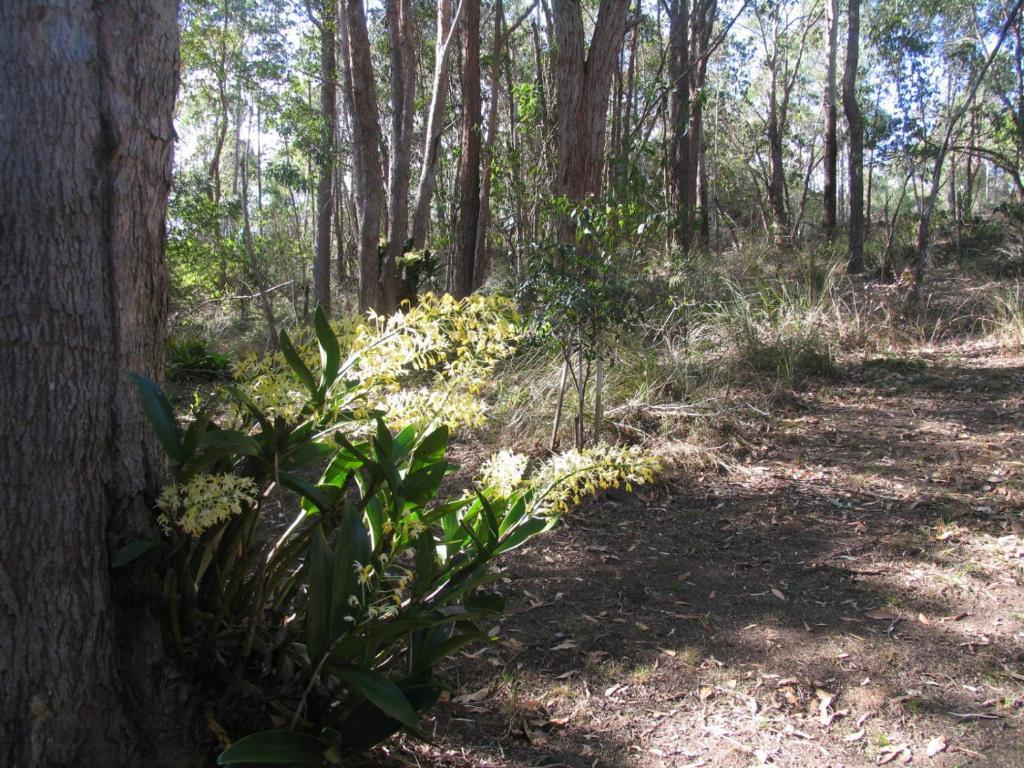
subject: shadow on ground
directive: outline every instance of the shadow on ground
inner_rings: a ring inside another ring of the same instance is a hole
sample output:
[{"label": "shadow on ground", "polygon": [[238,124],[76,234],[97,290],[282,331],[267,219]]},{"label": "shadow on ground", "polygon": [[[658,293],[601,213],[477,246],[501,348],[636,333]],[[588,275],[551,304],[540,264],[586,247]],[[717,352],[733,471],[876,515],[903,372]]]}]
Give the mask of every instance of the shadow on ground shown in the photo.
[{"label": "shadow on ground", "polygon": [[555,533],[508,558],[503,574],[510,607],[492,645],[465,655],[450,670],[454,698],[435,712],[436,745],[394,744],[387,759],[392,765],[511,766],[854,766],[911,760],[932,765],[1024,766],[1024,539],[1022,533],[1024,370],[1020,359],[1000,357],[989,350],[958,351],[955,363],[939,348],[902,365],[872,362],[850,369],[842,384],[803,395],[801,406],[781,415],[769,449],[755,461],[729,473],[670,479],[646,496],[606,498],[576,513]]}]

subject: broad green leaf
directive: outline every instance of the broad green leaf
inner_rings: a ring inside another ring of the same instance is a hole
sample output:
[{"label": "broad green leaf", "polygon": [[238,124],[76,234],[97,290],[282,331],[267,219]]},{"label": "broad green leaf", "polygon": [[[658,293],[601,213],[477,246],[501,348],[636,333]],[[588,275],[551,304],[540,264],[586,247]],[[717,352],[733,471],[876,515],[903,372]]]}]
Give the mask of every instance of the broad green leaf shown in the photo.
[{"label": "broad green leaf", "polygon": [[376,672],[355,665],[347,664],[336,668],[337,674],[360,691],[371,703],[391,718],[413,729],[419,729],[419,719],[415,711],[403,692],[393,681]]},{"label": "broad green leaf", "polygon": [[328,648],[331,619],[331,606],[333,590],[334,564],[334,555],[327,542],[321,525],[316,527],[310,547],[309,596],[308,596],[306,622],[306,637],[307,649],[311,663],[315,666]]},{"label": "broad green leaf", "polygon": [[203,433],[199,441],[199,446],[204,449],[229,449],[241,455],[256,456],[261,455],[261,446],[255,438],[234,430],[212,429]]},{"label": "broad green leaf", "polygon": [[340,364],[340,350],[338,340],[331,327],[325,314],[319,305],[314,312],[314,327],[320,350],[321,370],[321,380],[320,389],[322,398],[334,383],[337,377]]},{"label": "broad green leaf", "polygon": [[281,330],[279,337],[281,351],[289,365],[295,373],[307,388],[312,396],[319,402],[323,401],[319,396],[318,388],[311,372],[299,355],[292,344],[286,332]]},{"label": "broad green leaf", "polygon": [[359,587],[358,576],[355,570],[356,565],[365,566],[369,563],[371,555],[369,538],[362,520],[362,514],[356,511],[350,504],[346,503],[339,528],[335,554],[335,563],[331,604],[331,642],[351,625],[345,621],[344,617],[353,611],[348,602],[350,596],[357,594]]},{"label": "broad green leaf", "polygon": [[444,462],[440,462],[426,466],[407,475],[403,483],[403,491],[406,501],[418,505],[424,505],[434,498],[445,475],[446,466]]},{"label": "broad green leaf", "polygon": [[497,548],[493,553],[495,557],[518,547],[534,536],[547,530],[554,524],[554,517],[551,522],[542,518],[532,518],[516,528],[505,538],[499,544]]},{"label": "broad green leaf", "polygon": [[195,453],[199,446],[200,440],[209,425],[212,415],[210,411],[204,410],[198,413],[193,421],[186,430],[182,441],[183,461],[188,461]]},{"label": "broad green leaf", "polygon": [[257,733],[247,736],[234,743],[219,756],[217,761],[218,765],[253,764],[267,764],[318,767],[324,763],[324,753],[330,746],[315,736],[299,732],[283,730],[272,730]]},{"label": "broad green leaf", "polygon": [[334,505],[338,488],[331,486],[319,487],[302,478],[289,473],[281,472],[278,476],[281,485],[307,499],[322,513],[328,512]]},{"label": "broad green leaf", "polygon": [[111,568],[119,568],[125,566],[144,555],[158,546],[158,542],[153,540],[135,540],[125,545],[115,552],[111,560]]},{"label": "broad green leaf", "polygon": [[433,463],[442,460],[445,456],[449,441],[449,430],[446,425],[442,425],[424,437],[414,451],[413,457],[416,462]]},{"label": "broad green leaf", "polygon": [[409,425],[399,432],[394,438],[394,458],[398,460],[404,457],[415,441],[416,435],[416,427]]},{"label": "broad green leaf", "polygon": [[416,661],[416,671],[423,670],[428,670],[469,643],[484,637],[484,633],[466,621],[461,624],[468,624],[472,628],[425,647]]},{"label": "broad green leaf", "polygon": [[165,451],[172,460],[180,463],[185,459],[180,428],[176,420],[172,406],[158,386],[152,380],[132,372],[129,377],[137,389],[142,407],[158,439]]}]

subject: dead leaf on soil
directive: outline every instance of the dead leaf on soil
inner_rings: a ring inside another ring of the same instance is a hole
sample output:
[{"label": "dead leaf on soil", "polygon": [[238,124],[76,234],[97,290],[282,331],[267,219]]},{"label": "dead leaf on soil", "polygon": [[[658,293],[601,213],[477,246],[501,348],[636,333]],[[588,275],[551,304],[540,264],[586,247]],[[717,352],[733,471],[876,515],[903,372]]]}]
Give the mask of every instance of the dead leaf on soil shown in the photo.
[{"label": "dead leaf on soil", "polygon": [[560,643],[556,645],[549,649],[551,651],[572,650],[577,648],[577,642],[570,640],[565,640]]},{"label": "dead leaf on soil", "polygon": [[459,703],[478,703],[487,700],[490,696],[490,686],[488,685],[472,693],[462,694],[454,698],[452,702]]},{"label": "dead leaf on soil", "polygon": [[900,613],[892,608],[887,607],[883,607],[867,611],[863,614],[868,618],[874,620],[887,621],[895,620],[900,618]]},{"label": "dead leaf on soil", "polygon": [[775,587],[771,587],[770,590],[773,595],[781,601],[786,602],[786,597],[782,591]]},{"label": "dead leaf on soil", "polygon": [[933,738],[929,741],[926,747],[926,755],[930,758],[946,750],[948,745],[945,737],[940,735]]},{"label": "dead leaf on soil", "polygon": [[912,757],[912,753],[909,744],[901,744],[899,745],[883,747],[879,752],[877,762],[880,766],[891,762],[898,758],[907,763]]},{"label": "dead leaf on soil", "polygon": [[865,729],[862,728],[844,737],[844,741],[851,743],[858,741],[864,737],[866,732]]}]

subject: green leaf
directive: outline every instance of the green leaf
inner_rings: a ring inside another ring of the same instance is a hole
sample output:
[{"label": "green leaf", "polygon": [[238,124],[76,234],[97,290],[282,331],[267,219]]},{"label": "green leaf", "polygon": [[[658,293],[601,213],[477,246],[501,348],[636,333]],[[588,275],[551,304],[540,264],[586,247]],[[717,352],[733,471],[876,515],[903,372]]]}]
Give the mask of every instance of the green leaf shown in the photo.
[{"label": "green leaf", "polygon": [[369,538],[362,520],[362,514],[356,511],[350,504],[346,503],[339,528],[335,554],[335,563],[331,604],[331,633],[330,642],[344,632],[347,624],[343,618],[352,611],[348,603],[350,595],[356,594],[358,588],[358,577],[355,571],[355,562],[363,566],[368,564],[371,555]]},{"label": "green leaf", "polygon": [[459,623],[466,630],[461,633],[435,636],[432,632],[428,641],[420,651],[416,659],[415,671],[424,671],[428,670],[469,643],[484,637],[484,633],[467,620]]},{"label": "green leaf", "polygon": [[282,466],[290,468],[295,467],[302,467],[319,462],[335,453],[336,448],[329,443],[311,442],[300,445],[289,450],[282,458]]},{"label": "green leaf", "polygon": [[396,435],[394,439],[394,456],[397,461],[405,456],[408,451],[412,446],[416,437],[416,427],[409,425]]},{"label": "green leaf", "polygon": [[400,688],[391,680],[376,672],[351,664],[336,667],[337,674],[360,691],[367,700],[391,718],[413,729],[419,729],[419,720],[416,712]]},{"label": "green leaf", "polygon": [[511,532],[511,534],[501,541],[496,549],[491,555],[495,557],[512,550],[520,546],[532,537],[549,529],[557,519],[553,517],[552,522],[541,518],[531,518]]},{"label": "green leaf", "polygon": [[217,761],[218,765],[251,764],[270,764],[318,767],[324,763],[324,753],[330,745],[312,735],[294,731],[280,730],[270,730],[249,735],[234,743],[219,756]]},{"label": "green leaf", "polygon": [[322,513],[328,512],[334,505],[338,489],[334,486],[327,486],[323,487],[317,486],[304,479],[289,473],[280,472],[278,476],[281,485],[308,500]]},{"label": "green leaf", "polygon": [[[271,423],[264,413],[260,409],[258,405],[241,390],[237,387],[233,386],[226,386],[225,389],[230,396],[252,413],[259,423],[264,434],[269,440],[274,440],[275,437]],[[271,444],[269,448],[274,449],[274,444]]]},{"label": "green leaf", "polygon": [[204,410],[197,414],[194,420],[185,431],[184,437],[182,443],[182,448],[184,461],[188,461],[195,453],[199,446],[200,440],[205,432],[210,422],[212,415],[209,411]]},{"label": "green leaf", "polygon": [[499,614],[503,612],[505,608],[506,600],[504,596],[495,592],[488,592],[478,591],[466,597],[464,604],[467,609],[484,613],[490,613]]},{"label": "green leaf", "polygon": [[446,465],[443,461],[415,471],[406,476],[403,485],[403,492],[406,501],[418,505],[426,504],[434,498],[445,475]]},{"label": "green leaf", "polygon": [[446,425],[442,425],[424,437],[414,451],[413,457],[415,462],[430,463],[437,462],[444,458],[449,442],[449,430]]},{"label": "green leaf", "polygon": [[331,619],[331,602],[333,590],[334,556],[327,542],[321,525],[316,528],[310,546],[310,560],[309,593],[306,620],[306,644],[311,663],[315,666],[326,651],[329,643],[328,636]]},{"label": "green leaf", "polygon": [[259,456],[262,450],[259,442],[253,437],[234,430],[212,429],[203,433],[199,441],[199,446],[203,449],[228,449],[240,455]]},{"label": "green leaf", "polygon": [[321,364],[321,381],[320,388],[322,398],[334,383],[337,377],[340,364],[340,349],[338,341],[322,309],[319,305],[314,312],[314,328],[319,343]]},{"label": "green leaf", "polygon": [[280,348],[288,364],[303,383],[317,402],[322,402],[317,385],[311,372],[299,355],[292,344],[286,332],[282,330],[279,335]]},{"label": "green leaf", "polygon": [[184,460],[185,456],[182,444],[182,435],[171,405],[159,387],[152,380],[132,372],[129,376],[137,389],[142,407],[158,439],[165,451],[171,459],[180,463]]},{"label": "green leaf", "polygon": [[113,556],[111,560],[111,568],[119,568],[125,566],[144,555],[158,546],[158,542],[151,540],[137,540],[129,543],[119,549]]}]

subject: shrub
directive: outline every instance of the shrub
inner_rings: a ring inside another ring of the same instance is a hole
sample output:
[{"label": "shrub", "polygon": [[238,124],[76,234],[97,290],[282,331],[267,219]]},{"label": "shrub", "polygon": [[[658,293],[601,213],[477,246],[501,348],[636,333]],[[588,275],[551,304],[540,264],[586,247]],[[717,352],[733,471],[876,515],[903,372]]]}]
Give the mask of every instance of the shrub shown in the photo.
[{"label": "shrub", "polygon": [[168,378],[176,381],[193,379],[206,380],[229,379],[231,370],[229,359],[224,355],[214,351],[206,340],[196,337],[181,339],[171,338],[168,342],[166,352],[166,369]]},{"label": "shrub", "polygon": [[[270,728],[237,741],[220,756],[219,763],[335,764],[402,729],[422,736],[417,713],[435,701],[443,686],[434,672],[438,663],[469,642],[484,638],[479,620],[503,610],[503,598],[489,589],[491,560],[551,528],[572,503],[601,488],[650,481],[658,463],[635,449],[602,448],[555,457],[528,476],[524,459],[501,454],[490,460],[475,490],[448,501],[437,498],[443,478],[453,469],[446,459],[450,428],[432,417],[393,432],[373,405],[381,387],[396,386],[412,374],[470,385],[490,355],[503,354],[513,332],[505,325],[485,326],[471,310],[468,320],[447,300],[438,300],[426,314],[437,321],[409,329],[411,312],[387,322],[372,318],[368,331],[354,330],[344,364],[339,338],[319,311],[315,322],[318,363],[307,363],[310,351],[281,334],[281,356],[289,370],[289,406],[273,411],[236,386],[226,390],[238,408],[229,427],[216,424],[208,410],[182,429],[165,397],[151,381],[135,377],[143,406],[176,471],[157,502],[165,538],[159,542],[133,542],[114,556],[119,568],[138,558],[158,562],[163,572],[170,635],[182,669],[200,687],[224,700],[224,688],[236,693],[231,706],[248,729],[258,722]],[[263,513],[276,502],[291,508],[295,517],[283,532],[272,531]],[[262,375],[285,376],[273,360],[250,384]]]}]

